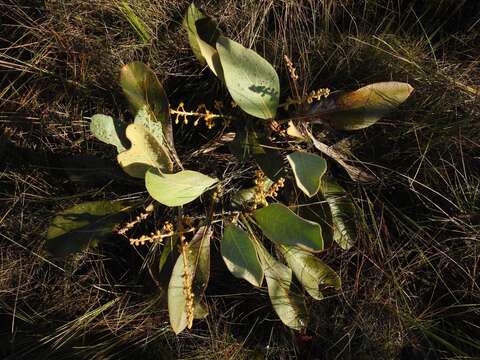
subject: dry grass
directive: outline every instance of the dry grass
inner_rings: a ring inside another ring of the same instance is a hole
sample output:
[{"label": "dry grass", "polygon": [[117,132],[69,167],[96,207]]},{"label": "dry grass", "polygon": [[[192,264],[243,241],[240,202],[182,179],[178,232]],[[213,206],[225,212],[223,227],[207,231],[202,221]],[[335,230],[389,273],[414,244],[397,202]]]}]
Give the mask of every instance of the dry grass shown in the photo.
[{"label": "dry grass", "polygon": [[[205,8],[234,39],[257,50],[275,64],[286,90],[289,76],[282,60],[285,53],[295,62],[303,89],[350,88],[380,80],[409,81],[417,90],[404,108],[367,130],[347,135],[353,154],[382,179],[374,185],[360,185],[350,182],[341,169],[333,169],[355,198],[359,212],[357,245],[347,253],[333,248],[322,257],[341,274],[343,285],[342,293],[311,305],[312,320],[306,335],[295,335],[278,323],[265,294],[232,279],[219,260],[213,263],[214,278],[208,290],[210,317],[196,325],[191,333],[176,338],[170,331],[160,289],[150,275],[152,261],[161,249],[135,249],[122,238],[115,238],[98,251],[81,254],[66,262],[49,259],[44,250],[44,233],[51,215],[56,211],[80,200],[144,196],[142,187],[109,178],[109,172],[76,183],[64,166],[76,159],[83,167],[94,156],[113,164],[113,151],[93,140],[87,130],[89,117],[98,111],[128,119],[127,107],[116,82],[120,65],[135,59],[149,63],[164,82],[172,104],[184,99],[191,108],[208,99],[225,99],[225,92],[212,75],[197,65],[180,24],[189,1],[135,0],[127,1],[142,24],[143,36],[114,0],[32,1],[0,0],[1,27],[0,44],[0,306],[1,354],[6,358],[83,358],[114,359],[141,356],[148,358],[219,359],[269,359],[470,358],[480,357],[480,176],[479,137],[480,99],[477,91],[480,81],[480,5],[475,1],[318,1],[312,0],[204,1]],[[181,125],[175,129],[179,153],[186,157],[212,137],[212,132]],[[216,164],[215,172],[228,167],[233,191],[253,170],[232,165],[227,154],[221,151],[200,161],[194,157],[191,163]]]}]

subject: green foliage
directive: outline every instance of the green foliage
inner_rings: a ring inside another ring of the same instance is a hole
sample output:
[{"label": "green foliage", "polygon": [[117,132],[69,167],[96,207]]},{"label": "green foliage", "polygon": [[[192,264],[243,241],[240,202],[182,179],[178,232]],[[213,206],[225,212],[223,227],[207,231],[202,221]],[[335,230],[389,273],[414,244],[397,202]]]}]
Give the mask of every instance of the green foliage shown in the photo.
[{"label": "green foliage", "polygon": [[293,271],[295,275],[309,295],[315,299],[320,300],[324,297],[319,287],[325,287],[329,286],[338,289],[341,287],[341,280],[335,271],[311,253],[296,247],[281,245],[279,248],[283,255],[288,265]]},{"label": "green foliage", "polygon": [[117,161],[126,173],[133,177],[144,178],[147,170],[151,167],[153,167],[165,172],[171,172],[173,166],[169,156],[166,150],[144,126],[137,124],[131,124],[127,127],[126,134],[131,143],[131,148],[117,155]]},{"label": "green foliage", "polygon": [[228,269],[235,277],[243,279],[247,281],[253,285],[258,287],[262,285],[264,275],[260,261],[256,252],[255,245],[246,232],[233,224],[225,226],[223,237],[221,244],[221,250],[222,256]]},{"label": "green foliage", "polygon": [[132,27],[137,33],[141,39],[145,44],[149,42],[151,38],[151,31],[145,23],[136,13],[130,6],[127,0],[121,0],[117,5],[119,9],[125,17]]},{"label": "green foliage", "polygon": [[297,186],[308,196],[311,197],[315,195],[319,191],[322,177],[325,173],[327,169],[327,163],[323,158],[315,154],[304,152],[295,152],[288,155],[287,158],[291,166],[294,173]]},{"label": "green foliage", "polygon": [[162,124],[164,136],[173,147],[173,137],[170,119],[169,106],[168,99],[162,86],[154,72],[147,66],[140,62],[133,62],[126,65],[121,69],[120,78],[120,84],[124,93],[130,104],[134,114],[143,109],[150,113],[154,121],[158,121]]},{"label": "green foliage", "polygon": [[147,190],[152,197],[159,202],[167,206],[180,206],[188,203],[194,200],[211,187],[218,182],[218,179],[210,177],[195,171],[186,170],[173,174],[163,174],[156,170],[150,167],[145,178],[145,182]]},{"label": "green foliage", "polygon": [[380,119],[396,108],[408,98],[414,89],[409,84],[400,82],[383,82],[367,85],[355,91],[342,94],[335,101],[334,109],[323,116],[335,128],[341,130],[359,130],[370,126],[374,124]]},{"label": "green foliage", "polygon": [[93,246],[97,246],[98,242],[111,235],[113,228],[124,218],[125,212],[131,208],[126,203],[111,201],[93,201],[75,205],[57,214],[53,219],[47,233],[47,250],[54,256],[62,257],[87,248]]},{"label": "green foliage", "polygon": [[223,70],[226,85],[229,92],[233,99],[243,111],[250,115],[263,119],[274,119],[279,102],[280,90],[280,85],[278,76],[272,65],[253,50],[245,48],[240,44],[224,36],[219,36],[216,47],[218,52]]},{"label": "green foliage", "polygon": [[165,140],[163,128],[162,123],[154,120],[149,112],[147,106],[138,111],[136,115],[134,120],[134,124],[140,125],[146,128],[148,131],[155,139],[160,145],[165,145]]},{"label": "green foliage", "polygon": [[125,150],[128,145],[128,142],[125,137],[125,133],[126,127],[124,123],[109,116],[101,114],[97,114],[92,117],[90,126],[90,130],[95,137],[99,140],[110,145],[114,145],[119,153]]},{"label": "green foliage", "polygon": [[309,251],[319,251],[323,250],[323,239],[320,224],[306,220],[297,215],[284,205],[279,203],[276,203],[255,211],[254,216],[256,222],[267,238],[280,245],[298,246]]},{"label": "green foliage", "polygon": [[354,225],[355,211],[354,206],[351,200],[348,196],[343,188],[335,182],[330,180],[325,180],[322,184],[322,191],[329,205],[331,212],[333,224],[333,231],[334,241],[338,243],[343,249],[348,250],[353,246],[356,233]]},{"label": "green foliage", "polygon": [[[185,252],[178,257],[173,270],[168,287],[168,306],[170,321],[173,331],[177,334],[184,330],[189,324],[188,318],[189,306],[189,300],[186,294],[193,292],[193,317],[204,317],[206,313],[205,307],[200,302],[210,277],[210,239],[212,235],[211,229],[204,226],[199,229],[190,243],[186,247]],[[187,286],[190,291],[184,291]],[[183,257],[186,253],[186,259]]]},{"label": "green foliage", "polygon": [[[293,273],[310,297],[321,300],[325,288],[341,289],[341,278],[314,253],[322,251],[332,238],[344,249],[352,247],[355,241],[355,208],[351,199],[340,185],[323,177],[327,171],[327,161],[322,157],[305,149],[315,148],[343,166],[353,179],[361,179],[362,171],[349,164],[345,156],[315,138],[313,123],[341,130],[359,130],[373,124],[408,98],[414,88],[405,83],[387,82],[372,84],[353,91],[324,99],[316,92],[307,96],[308,104],[314,97],[320,102],[309,111],[312,121],[304,121],[305,117],[275,120],[280,100],[280,85],[278,75],[270,63],[254,51],[222,35],[214,22],[191,3],[183,21],[193,53],[202,65],[207,65],[225,85],[236,104],[246,113],[233,125],[237,130],[229,149],[242,163],[253,158],[264,174],[257,175],[255,187],[239,190],[226,205],[235,217],[219,219],[225,224],[221,244],[221,254],[228,269],[236,277],[247,281],[254,286],[260,287],[265,277],[272,306],[284,324],[296,330],[304,329],[308,320],[304,297],[292,290]],[[119,164],[128,175],[145,179],[145,186],[150,196],[164,206],[179,207],[191,203],[220,181],[196,171],[183,169],[174,147],[169,104],[165,91],[153,71],[143,63],[133,62],[121,68],[120,84],[136,118],[128,126],[108,116],[96,115],[92,117],[91,131],[99,140],[117,147]],[[176,246],[180,243],[181,251],[175,262],[168,287],[168,308],[172,329],[177,334],[191,326],[194,318],[204,318],[209,312],[202,298],[210,276],[210,244],[214,206],[200,222],[199,229],[189,243],[184,239],[183,224],[177,233],[170,233],[159,259],[159,271],[169,268],[163,266],[174,259]],[[100,202],[83,204],[60,213],[53,221],[47,238],[54,252],[62,254],[81,249],[109,233],[125,210],[119,203]],[[286,175],[284,151],[290,152],[287,159],[292,169],[296,185],[308,198],[294,190],[286,195],[286,199],[307,198],[307,204],[295,204],[297,214],[279,202],[268,204],[268,199],[277,197]],[[263,242],[265,238],[272,242],[271,247],[278,249],[286,264],[269,252]],[[221,117],[236,120],[231,116],[213,115],[207,111],[204,120]],[[287,99],[286,104],[303,104],[299,94],[294,94],[298,99]],[[273,143],[273,135],[285,137],[286,141]],[[178,209],[178,224],[183,222],[183,209]],[[278,127],[289,122],[288,131]],[[171,113],[181,114],[182,105]],[[286,137],[293,134],[295,145]],[[268,123],[254,118],[273,121]]]},{"label": "green foliage", "polygon": [[188,9],[185,17],[183,21],[183,25],[187,32],[190,45],[194,54],[202,65],[207,64],[213,73],[219,77],[224,82],[223,72],[216,47],[217,38],[221,35],[216,25],[210,18],[206,16],[192,3]]},{"label": "green foliage", "polygon": [[288,267],[278,261],[272,256],[268,252],[261,244],[257,243],[257,250],[260,256],[263,270],[265,274],[269,296],[273,307],[282,322],[289,327],[296,330],[300,330],[306,327],[307,319],[307,312],[304,300],[301,295],[296,293],[291,289],[292,281],[292,270]]}]

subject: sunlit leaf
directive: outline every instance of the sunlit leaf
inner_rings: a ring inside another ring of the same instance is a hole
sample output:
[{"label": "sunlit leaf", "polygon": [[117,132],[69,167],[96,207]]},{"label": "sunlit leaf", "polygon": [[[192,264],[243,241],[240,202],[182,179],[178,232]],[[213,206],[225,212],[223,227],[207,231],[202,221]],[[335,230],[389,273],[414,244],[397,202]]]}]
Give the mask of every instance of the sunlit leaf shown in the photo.
[{"label": "sunlit leaf", "polygon": [[253,116],[264,119],[271,119],[275,117],[279,102],[280,86],[278,75],[272,65],[254,51],[246,48],[234,41],[225,37],[220,36],[217,41],[216,47],[219,54],[220,60],[223,70],[226,85],[233,99],[243,111]]},{"label": "sunlit leaf", "polygon": [[330,207],[333,223],[333,232],[334,240],[345,250],[349,249],[353,246],[356,236],[355,223],[354,219],[355,215],[355,211],[353,203],[351,199],[342,187],[336,183],[332,181],[324,179],[322,183],[322,192]]},{"label": "sunlit leaf", "polygon": [[[192,327],[188,320],[193,320],[193,318],[201,318],[202,313],[206,317],[205,310],[206,310],[201,300],[209,280],[210,272],[210,239],[212,235],[211,229],[204,226],[199,228],[193,239],[185,248],[186,259],[183,254],[178,257],[172,272],[168,288],[168,307],[170,322],[173,330],[177,335],[187,327]],[[186,285],[192,291],[194,296],[193,317],[189,319],[187,308],[188,304],[185,291],[184,290]],[[186,279],[190,279],[190,283],[185,284]],[[187,270],[189,276],[185,276]]]},{"label": "sunlit leaf", "polygon": [[223,74],[217,50],[216,50],[215,45],[220,33],[215,22],[204,14],[192,3],[189,7],[183,21],[183,25],[187,32],[190,45],[194,54],[202,65],[207,64],[214,74],[218,76],[223,82]]},{"label": "sunlit leaf", "polygon": [[297,215],[284,205],[279,203],[275,203],[255,211],[254,216],[257,224],[266,236],[272,241],[280,245],[298,246],[309,251],[319,251],[323,250],[323,239],[320,224],[306,220]]},{"label": "sunlit leaf", "polygon": [[221,253],[227,267],[235,277],[244,279],[253,285],[258,287],[261,286],[263,279],[263,272],[254,245],[246,232],[233,224],[230,224],[225,227],[223,238],[221,244]]},{"label": "sunlit leaf", "polygon": [[125,172],[131,176],[139,178],[144,178],[146,172],[150,167],[154,167],[161,170],[161,171],[170,172],[173,166],[167,151],[144,126],[137,124],[131,124],[127,127],[126,134],[131,143],[131,148],[117,155],[117,160]]},{"label": "sunlit leaf", "polygon": [[163,127],[161,123],[153,119],[151,114],[146,107],[144,107],[138,111],[136,117],[135,115],[134,123],[144,126],[153,136],[157,141],[161,145],[165,144],[165,140],[163,131]]},{"label": "sunlit leaf", "polygon": [[154,121],[158,121],[162,123],[164,135],[172,148],[173,146],[173,140],[172,127],[170,119],[169,104],[168,99],[160,82],[154,72],[147,66],[141,62],[133,62],[126,65],[121,69],[120,84],[124,93],[133,109],[134,114],[137,114],[140,109],[145,109],[152,114]]},{"label": "sunlit leaf", "polygon": [[314,255],[297,247],[293,247],[282,245],[279,248],[286,260],[288,265],[293,271],[295,275],[309,295],[318,300],[322,299],[323,295],[321,291],[321,287],[332,287],[336,289],[339,289],[341,285],[341,280],[334,270]]},{"label": "sunlit leaf", "polygon": [[171,207],[184,205],[194,200],[214,185],[219,180],[198,172],[189,170],[184,170],[174,174],[161,174],[155,169],[148,169],[145,179],[146,189],[154,199],[163,204]]},{"label": "sunlit leaf", "polygon": [[114,227],[123,219],[130,207],[126,204],[121,202],[107,201],[92,201],[75,205],[57,214],[52,221],[47,233],[47,240],[46,245],[49,252],[55,256],[66,256],[72,253],[80,251],[91,246],[95,246],[102,240],[111,235]]},{"label": "sunlit leaf", "polygon": [[290,153],[287,157],[294,173],[297,186],[307,195],[310,197],[314,196],[318,191],[320,187],[322,177],[325,173],[327,169],[327,163],[323,158],[315,154],[304,152],[298,152]]},{"label": "sunlit leaf", "polygon": [[355,91],[349,92],[342,94],[336,99],[332,110],[322,116],[335,128],[341,130],[356,130],[365,128],[374,124],[380,119],[396,108],[408,98],[413,91],[413,87],[407,83],[397,82],[381,82],[368,85]]},{"label": "sunlit leaf", "polygon": [[194,54],[198,60],[202,65],[206,65],[206,61],[204,57],[201,52],[198,42],[198,35],[196,27],[195,22],[200,19],[207,18],[196,6],[193,1],[187,10],[187,11],[183,20],[182,25],[187,31],[188,38],[190,46]]},{"label": "sunlit leaf", "polygon": [[126,124],[109,116],[101,114],[97,114],[92,117],[90,125],[90,130],[95,137],[99,140],[110,145],[116,146],[118,152],[124,151],[128,145],[128,142],[125,136]]},{"label": "sunlit leaf", "polygon": [[300,330],[306,327],[307,321],[307,313],[305,303],[303,297],[299,294],[295,293],[291,288],[292,282],[292,270],[271,256],[261,243],[257,243],[256,247],[261,259],[261,262],[267,284],[269,296],[273,307],[282,322],[287,326],[296,330]]}]

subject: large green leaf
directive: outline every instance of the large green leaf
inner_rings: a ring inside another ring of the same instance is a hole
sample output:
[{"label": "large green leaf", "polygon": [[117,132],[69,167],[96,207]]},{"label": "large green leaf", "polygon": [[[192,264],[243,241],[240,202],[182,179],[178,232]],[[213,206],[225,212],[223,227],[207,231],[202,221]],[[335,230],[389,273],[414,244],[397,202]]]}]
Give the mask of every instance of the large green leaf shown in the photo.
[{"label": "large green leaf", "polygon": [[275,203],[255,211],[254,216],[257,224],[268,238],[272,241],[280,245],[298,246],[309,251],[319,251],[323,250],[323,239],[320,224],[306,220],[297,215],[284,205],[279,203]]},{"label": "large green leaf", "polygon": [[90,246],[96,246],[100,240],[102,240],[112,233],[113,228],[123,219],[126,213],[131,208],[126,204],[121,202],[107,201],[92,201],[75,205],[57,214],[53,219],[47,233],[47,241],[46,246],[48,251],[55,256],[66,256],[72,253],[80,251]]},{"label": "large green leaf", "polygon": [[320,188],[321,180],[327,169],[327,164],[324,158],[312,153],[304,152],[295,152],[288,155],[287,158],[293,170],[297,186],[308,196],[311,197],[315,195]]},{"label": "large green leaf", "polygon": [[167,151],[145,127],[139,124],[131,124],[127,127],[126,134],[131,143],[131,148],[117,155],[117,160],[125,172],[131,176],[139,178],[144,178],[146,172],[150,167],[154,167],[163,171],[168,172],[172,171],[173,166]]},{"label": "large green leaf", "polygon": [[190,45],[194,54],[202,65],[207,64],[214,74],[218,76],[223,82],[223,74],[217,50],[216,50],[215,45],[220,33],[214,21],[205,15],[192,3],[189,7],[183,21],[183,25],[187,32]]},{"label": "large green leaf", "polygon": [[233,99],[243,111],[253,116],[264,119],[270,119],[275,117],[279,102],[280,88],[279,78],[275,70],[270,63],[255,52],[228,38],[220,36],[217,41],[216,47],[219,54],[220,60],[223,70],[226,85]]},{"label": "large green leaf", "polygon": [[118,152],[124,151],[128,145],[128,142],[125,136],[126,125],[124,123],[109,116],[101,114],[95,114],[91,119],[90,130],[95,137],[99,140],[110,145],[116,146]]},{"label": "large green leaf", "polygon": [[136,61],[128,64],[121,69],[120,82],[121,87],[131,106],[135,115],[140,109],[145,109],[152,114],[154,121],[160,121],[163,127],[163,133],[172,148],[173,146],[173,138],[172,127],[170,119],[169,104],[168,99],[160,82],[154,72],[147,66],[141,62]]},{"label": "large green leaf", "polygon": [[305,303],[303,297],[291,290],[292,280],[292,270],[272,257],[260,242],[255,244],[260,257],[262,266],[267,284],[269,296],[273,307],[282,322],[287,326],[296,330],[300,330],[306,327],[307,321],[307,313]]},{"label": "large green leaf", "polygon": [[163,204],[171,207],[184,205],[194,200],[218,182],[218,179],[210,177],[198,172],[189,170],[184,170],[174,174],[162,174],[155,169],[148,169],[145,179],[146,189],[154,199]]},{"label": "large green leaf", "polygon": [[187,31],[188,38],[190,46],[194,54],[198,60],[202,65],[206,65],[206,61],[204,57],[201,52],[198,42],[198,35],[195,23],[198,20],[206,17],[196,6],[193,1],[187,10],[187,11],[183,20],[182,25]]},{"label": "large green leaf", "polygon": [[235,277],[245,279],[253,285],[258,287],[262,284],[264,274],[253,243],[246,232],[233,224],[230,224],[225,227],[223,238],[221,244],[221,253],[227,267]]},{"label": "large green leaf", "polygon": [[341,286],[341,280],[334,270],[314,255],[297,247],[292,247],[283,245],[279,247],[288,265],[293,271],[295,275],[308,293],[315,299],[319,300],[323,298],[323,295],[320,289],[322,287],[333,287],[338,290]]},{"label": "large green leaf", "polygon": [[339,96],[335,101],[334,109],[323,116],[334,128],[341,130],[356,130],[365,128],[374,124],[380,119],[397,107],[407,99],[413,91],[413,87],[407,83],[397,82],[381,82],[368,85],[355,91],[345,93]]},{"label": "large green leaf", "polygon": [[355,211],[353,203],[351,199],[340,185],[332,181],[323,179],[322,184],[322,192],[330,207],[333,224],[333,235],[334,239],[343,249],[348,250],[353,246],[356,236],[354,216],[355,218]]},{"label": "large green leaf", "polygon": [[184,330],[187,326],[190,327],[187,311],[187,301],[184,289],[185,285],[185,270],[187,270],[190,278],[191,284],[187,284],[191,289],[194,295],[194,307],[193,312],[194,318],[200,318],[205,315],[205,309],[201,300],[209,280],[210,272],[210,239],[212,235],[211,229],[203,225],[194,236],[191,242],[187,244],[186,252],[186,263],[183,254],[178,257],[174,267],[172,273],[168,287],[168,308],[170,321],[173,331],[177,334]]}]

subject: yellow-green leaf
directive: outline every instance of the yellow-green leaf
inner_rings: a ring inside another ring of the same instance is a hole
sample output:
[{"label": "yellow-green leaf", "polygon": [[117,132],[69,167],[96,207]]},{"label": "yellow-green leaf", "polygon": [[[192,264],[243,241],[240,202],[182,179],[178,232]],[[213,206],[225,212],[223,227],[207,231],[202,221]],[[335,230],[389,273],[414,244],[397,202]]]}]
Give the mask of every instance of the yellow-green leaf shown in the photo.
[{"label": "yellow-green leaf", "polygon": [[355,218],[355,211],[353,203],[351,199],[342,187],[333,181],[324,179],[322,182],[322,192],[329,205],[331,212],[333,224],[333,238],[343,249],[348,250],[353,246],[355,240],[356,234],[354,216]]},{"label": "yellow-green leaf", "polygon": [[[212,233],[210,228],[204,226],[199,228],[193,239],[186,247],[186,259],[182,254],[178,257],[172,272],[168,287],[168,308],[170,321],[173,331],[177,334],[184,330],[188,326],[190,329],[189,318],[187,310],[188,303],[186,296],[185,287],[189,288],[194,295],[193,312],[193,318],[199,318],[206,316],[205,312],[205,308],[201,300],[209,280],[210,272],[210,240]],[[186,279],[190,279],[190,283],[186,283]],[[185,271],[189,272],[186,278]]]},{"label": "yellow-green leaf", "polygon": [[322,177],[325,173],[327,169],[327,164],[324,158],[312,153],[298,151],[288,155],[287,158],[293,170],[297,186],[308,196],[311,197],[317,193],[320,187]]},{"label": "yellow-green leaf", "polygon": [[150,112],[148,110],[146,106],[138,111],[136,117],[135,115],[134,123],[144,126],[151,134],[156,139],[159,144],[163,145],[167,142],[164,136],[163,127],[161,123],[153,119]]},{"label": "yellow-green leaf", "polygon": [[131,176],[139,178],[144,178],[146,172],[150,167],[154,167],[163,171],[168,172],[172,171],[173,166],[166,150],[144,126],[137,124],[131,124],[127,127],[126,134],[131,143],[131,148],[117,155],[117,160],[125,172]]},{"label": "yellow-green leaf", "polygon": [[275,70],[269,62],[252,50],[247,48],[236,42],[221,35],[217,41],[216,47],[220,58],[226,85],[233,99],[243,111],[253,116],[264,119],[271,119],[275,117],[279,102],[280,88],[279,78]]},{"label": "yellow-green leaf", "polygon": [[381,82],[368,85],[355,91],[345,93],[339,96],[335,101],[334,109],[323,116],[334,128],[341,130],[356,130],[365,128],[374,124],[384,116],[393,110],[406,100],[413,91],[413,87],[407,83],[399,82]]},{"label": "yellow-green leaf", "polygon": [[199,172],[188,170],[184,170],[174,174],[162,174],[155,169],[148,169],[145,179],[146,189],[154,199],[163,204],[171,207],[184,205],[194,200],[218,182],[218,179],[210,177]]},{"label": "yellow-green leaf", "polygon": [[183,21],[183,25],[187,32],[190,45],[194,54],[202,65],[207,64],[214,74],[223,80],[223,73],[215,45],[220,33],[214,21],[205,15],[192,3],[189,7]]},{"label": "yellow-green leaf", "polygon": [[332,287],[338,290],[341,286],[341,280],[334,270],[314,255],[297,247],[293,247],[283,245],[279,247],[288,265],[293,271],[295,275],[309,295],[318,300],[322,300],[323,296],[321,291],[321,287]]},{"label": "yellow-green leaf", "polygon": [[126,65],[121,69],[120,82],[121,87],[133,110],[136,115],[140,109],[145,109],[152,114],[153,120],[161,122],[164,132],[164,136],[173,148],[173,138],[168,99],[160,82],[154,72],[146,65],[141,62],[136,61]]},{"label": "yellow-green leaf", "polygon": [[183,27],[187,30],[187,34],[190,46],[194,54],[198,60],[204,66],[206,63],[205,59],[200,50],[198,42],[198,35],[195,23],[198,20],[206,17],[196,6],[193,1],[187,10],[184,18],[182,23]]},{"label": "yellow-green leaf", "polygon": [[128,141],[126,140],[125,133],[126,125],[122,122],[109,116],[101,114],[95,114],[91,119],[90,130],[95,137],[99,140],[110,145],[116,146],[118,152],[124,151],[128,145]]},{"label": "yellow-green leaf", "polygon": [[256,247],[259,254],[267,285],[269,296],[273,307],[282,322],[287,326],[296,330],[300,330],[306,327],[307,321],[307,313],[305,303],[303,297],[299,294],[295,293],[291,288],[292,280],[292,270],[271,256],[261,243],[257,243]]},{"label": "yellow-green leaf", "polygon": [[243,279],[258,287],[262,284],[264,274],[253,243],[246,232],[233,224],[230,224],[225,227],[223,237],[221,244],[221,253],[226,265],[229,270],[235,277]]},{"label": "yellow-green leaf", "polygon": [[256,222],[267,238],[280,245],[298,246],[312,252],[323,250],[323,241],[321,228],[319,224],[302,218],[297,215],[284,205],[279,203],[275,203],[255,211],[254,216]]}]

